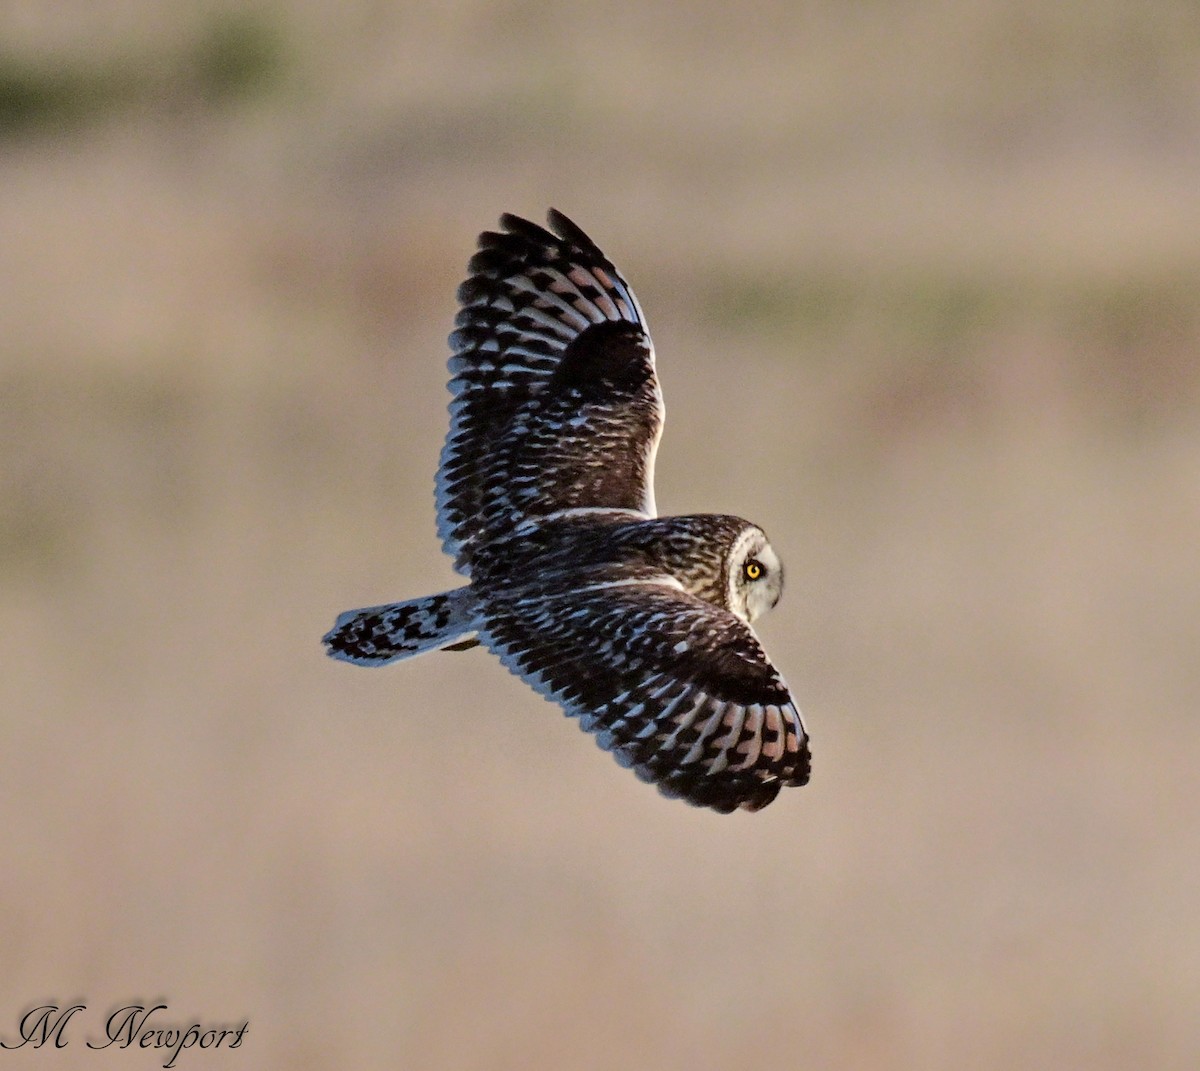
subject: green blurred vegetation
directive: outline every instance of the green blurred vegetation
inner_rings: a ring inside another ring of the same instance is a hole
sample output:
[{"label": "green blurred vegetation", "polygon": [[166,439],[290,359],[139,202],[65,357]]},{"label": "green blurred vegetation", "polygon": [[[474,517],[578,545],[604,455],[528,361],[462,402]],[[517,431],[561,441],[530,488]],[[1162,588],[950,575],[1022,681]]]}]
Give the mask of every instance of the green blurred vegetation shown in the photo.
[{"label": "green blurred vegetation", "polygon": [[23,134],[64,133],[138,106],[176,103],[191,98],[214,108],[258,97],[275,89],[287,70],[287,46],[281,24],[258,14],[224,12],[199,25],[181,47],[94,57],[27,54],[0,49],[0,137]]},{"label": "green blurred vegetation", "polygon": [[[1016,280],[1000,274],[968,276],[911,271],[857,276],[835,269],[784,274],[778,271],[709,273],[701,289],[702,299],[692,311],[711,329],[727,336],[755,336],[780,353],[790,344],[802,346],[813,358],[820,359],[820,344],[862,322],[872,325],[873,334],[890,339],[900,351],[924,348],[944,350],[969,359],[983,338],[1015,331],[1029,324],[1076,342],[1080,362],[1103,354],[1127,355],[1149,373],[1157,361],[1173,359],[1200,336],[1200,268],[1200,264],[1116,279],[1096,280],[1085,274],[1055,281],[1036,278]],[[1156,386],[1170,395],[1172,384],[1159,381]]]},{"label": "green blurred vegetation", "polygon": [[[582,6],[512,0],[183,3],[19,0],[0,9],[0,457],[1,791],[9,925],[0,1013],[46,993],[106,999],[166,990],[181,1014],[250,1015],[253,1067],[789,1067],[933,1070],[1193,1068],[1196,1054],[1200,536],[1200,8],[1183,0],[995,0]],[[434,533],[433,472],[446,428],[445,341],[474,237],[506,210],[537,218],[551,204],[573,215],[625,272],[651,321],[669,416],[657,470],[661,508],[732,510],[765,525],[787,563],[789,591],[760,634],[809,719],[818,760],[812,786],[760,814],[723,820],[655,797],[480,651],[365,675],[322,657],[318,638],[339,610],[456,583]]]},{"label": "green blurred vegetation", "polygon": [[921,344],[954,345],[1027,313],[1028,290],[997,279],[973,279],[907,272],[872,278],[852,275],[833,269],[826,271],[808,271],[782,277],[773,273],[766,281],[756,275],[715,273],[705,289],[704,318],[711,328],[730,334],[750,333],[777,342],[829,335],[856,321],[871,320],[880,331]]}]

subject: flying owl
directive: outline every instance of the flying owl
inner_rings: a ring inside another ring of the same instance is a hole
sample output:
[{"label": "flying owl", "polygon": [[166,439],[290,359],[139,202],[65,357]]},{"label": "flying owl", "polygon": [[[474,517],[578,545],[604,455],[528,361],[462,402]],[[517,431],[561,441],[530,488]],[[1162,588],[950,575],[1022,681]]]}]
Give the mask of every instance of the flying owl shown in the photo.
[{"label": "flying owl", "polygon": [[753,621],[780,601],[783,566],[760,528],[738,517],[711,514],[658,518],[653,489],[654,462],[665,416],[651,341],[639,302],[617,268],[575,223],[551,209],[548,230],[515,215],[502,215],[500,232],[483,232],[458,295],[457,329],[450,335],[450,426],[436,478],[438,535],[466,584],[441,594],[342,613],[324,640],[332,657],[373,667],[439,649],[461,649],[481,644],[540,694],[556,702],[623,765],[670,797],[723,812],[762,809],[785,787],[806,784],[810,770],[809,737],[788,689],[750,628]]}]

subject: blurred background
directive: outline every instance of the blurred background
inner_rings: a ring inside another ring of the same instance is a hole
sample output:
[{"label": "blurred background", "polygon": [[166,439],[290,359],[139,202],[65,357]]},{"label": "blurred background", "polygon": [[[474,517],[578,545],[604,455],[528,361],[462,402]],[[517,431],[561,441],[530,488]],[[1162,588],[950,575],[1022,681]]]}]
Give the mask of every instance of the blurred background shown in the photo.
[{"label": "blurred background", "polygon": [[[1200,1053],[1200,9],[1180,0],[636,4],[223,2],[8,0],[0,7],[0,637],[0,844],[0,1036],[13,1040],[21,1013],[48,1000],[89,1004],[65,1050],[3,1054],[12,1067],[154,1067],[161,1056],[83,1047],[121,1003],[166,1000],[174,1021],[251,1022],[238,1052],[183,1053],[179,1068],[417,1068],[1194,1069]],[[759,814],[722,817],[659,798],[480,650],[368,672],[324,659],[318,640],[340,610],[449,587],[455,579],[434,535],[432,478],[446,424],[445,339],[474,237],[506,210],[540,219],[550,204],[577,218],[633,281],[654,330],[669,416],[657,472],[660,510],[737,512],[763,525],[788,565],[789,591],[759,633],[804,708],[814,740],[814,780]]]}]

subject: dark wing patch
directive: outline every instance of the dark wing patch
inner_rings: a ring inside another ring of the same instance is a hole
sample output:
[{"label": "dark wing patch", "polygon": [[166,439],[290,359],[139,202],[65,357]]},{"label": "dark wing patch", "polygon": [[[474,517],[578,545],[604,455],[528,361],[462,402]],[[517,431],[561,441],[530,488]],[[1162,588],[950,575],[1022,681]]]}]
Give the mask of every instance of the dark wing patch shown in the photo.
[{"label": "dark wing patch", "polygon": [[806,784],[811,761],[806,730],[786,686],[748,626],[728,612],[690,596],[664,576],[656,582],[627,580],[585,581],[572,592],[534,592],[485,598],[480,640],[511,670],[543,695],[555,700],[621,762],[666,795],[727,813],[739,807],[754,811],[773,801],[781,787]]},{"label": "dark wing patch", "polygon": [[548,216],[555,233],[511,214],[500,217],[503,232],[484,232],[458,295],[461,307],[451,339],[451,425],[441,457],[436,486],[439,536],[459,571],[469,576],[475,547],[508,534],[524,521],[575,508],[612,508],[653,516],[653,460],[664,417],[652,346],[637,299],[618,271],[581,229],[553,209]]}]

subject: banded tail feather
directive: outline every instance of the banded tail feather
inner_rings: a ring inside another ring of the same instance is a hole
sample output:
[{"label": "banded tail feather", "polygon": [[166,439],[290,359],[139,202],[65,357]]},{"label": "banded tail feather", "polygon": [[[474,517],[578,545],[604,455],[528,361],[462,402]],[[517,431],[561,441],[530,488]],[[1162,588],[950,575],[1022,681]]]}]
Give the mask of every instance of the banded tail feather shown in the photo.
[{"label": "banded tail feather", "polygon": [[347,611],[339,615],[334,626],[322,639],[331,657],[364,666],[379,666],[439,649],[460,650],[475,646],[475,599],[467,587],[434,595],[395,603]]}]

